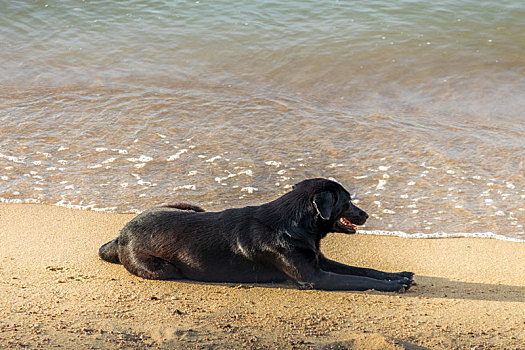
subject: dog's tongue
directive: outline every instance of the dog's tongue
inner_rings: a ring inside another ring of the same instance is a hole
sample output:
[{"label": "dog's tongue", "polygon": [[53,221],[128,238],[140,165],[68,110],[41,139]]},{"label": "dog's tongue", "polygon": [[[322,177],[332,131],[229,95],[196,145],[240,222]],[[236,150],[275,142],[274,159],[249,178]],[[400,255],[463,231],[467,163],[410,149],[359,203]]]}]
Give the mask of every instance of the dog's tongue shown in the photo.
[{"label": "dog's tongue", "polygon": [[343,225],[348,226],[353,228],[357,227],[355,225],[351,223],[348,219],[344,218],[340,218],[340,221]]}]

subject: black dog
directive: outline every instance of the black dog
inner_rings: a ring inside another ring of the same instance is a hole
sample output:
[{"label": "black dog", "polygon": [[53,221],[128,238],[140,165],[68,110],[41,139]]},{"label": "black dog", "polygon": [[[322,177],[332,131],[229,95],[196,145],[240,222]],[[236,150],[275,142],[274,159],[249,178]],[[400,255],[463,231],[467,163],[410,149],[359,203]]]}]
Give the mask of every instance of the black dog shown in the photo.
[{"label": "black dog", "polygon": [[356,233],[356,225],[362,225],[369,215],[351,203],[350,194],[338,183],[324,179],[310,179],[298,183],[292,191],[267,204],[226,210],[219,212],[205,212],[199,207],[187,204],[179,204],[151,209],[142,213],[126,224],[117,238],[101,247],[98,253],[102,259],[115,263],[122,263],[129,272],[147,279],[188,279],[204,281],[245,283],[256,282],[278,282],[291,279],[303,287],[327,290],[356,290],[403,291],[411,287],[413,272],[388,273],[370,269],[348,266],[328,259],[320,252],[320,242],[329,232]]}]

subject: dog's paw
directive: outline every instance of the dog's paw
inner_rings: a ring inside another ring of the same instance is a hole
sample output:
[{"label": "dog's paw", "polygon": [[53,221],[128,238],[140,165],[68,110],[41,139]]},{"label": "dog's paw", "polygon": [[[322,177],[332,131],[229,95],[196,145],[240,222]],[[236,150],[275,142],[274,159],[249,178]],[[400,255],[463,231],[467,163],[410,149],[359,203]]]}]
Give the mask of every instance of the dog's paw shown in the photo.
[{"label": "dog's paw", "polygon": [[410,278],[405,277],[399,282],[403,284],[403,287],[406,289],[403,291],[407,291],[414,283],[414,281]]},{"label": "dog's paw", "polygon": [[412,280],[414,275],[414,273],[412,272],[404,271],[396,274],[400,275],[399,276],[407,278]]},{"label": "dog's paw", "polygon": [[389,274],[388,279],[393,281],[395,280],[399,280],[408,279],[412,281],[413,279],[414,273],[412,272],[403,271],[405,272],[393,273]]},{"label": "dog's paw", "polygon": [[413,283],[413,280],[410,279],[406,277],[403,278],[398,280],[392,281],[391,282],[393,283],[394,287],[394,292],[403,293],[409,290]]}]

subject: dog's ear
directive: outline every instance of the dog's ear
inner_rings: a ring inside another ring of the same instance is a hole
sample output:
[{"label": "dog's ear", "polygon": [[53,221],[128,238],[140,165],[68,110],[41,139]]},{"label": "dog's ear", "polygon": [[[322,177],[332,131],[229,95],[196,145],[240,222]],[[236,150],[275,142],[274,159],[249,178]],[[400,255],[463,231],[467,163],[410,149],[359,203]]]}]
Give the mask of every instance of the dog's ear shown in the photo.
[{"label": "dog's ear", "polygon": [[324,192],[314,195],[313,200],[313,205],[317,212],[320,217],[324,220],[328,220],[330,219],[334,203],[334,195],[330,192]]}]

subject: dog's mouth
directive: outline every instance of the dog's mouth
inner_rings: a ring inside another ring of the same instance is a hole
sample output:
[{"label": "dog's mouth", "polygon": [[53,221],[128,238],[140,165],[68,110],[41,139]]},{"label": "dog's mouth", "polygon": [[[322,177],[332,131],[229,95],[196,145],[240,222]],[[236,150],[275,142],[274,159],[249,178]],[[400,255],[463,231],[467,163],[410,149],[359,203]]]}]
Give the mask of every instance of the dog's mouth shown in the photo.
[{"label": "dog's mouth", "polygon": [[347,218],[341,217],[335,223],[335,225],[345,233],[350,234],[356,233],[357,228],[358,227],[349,220]]}]

